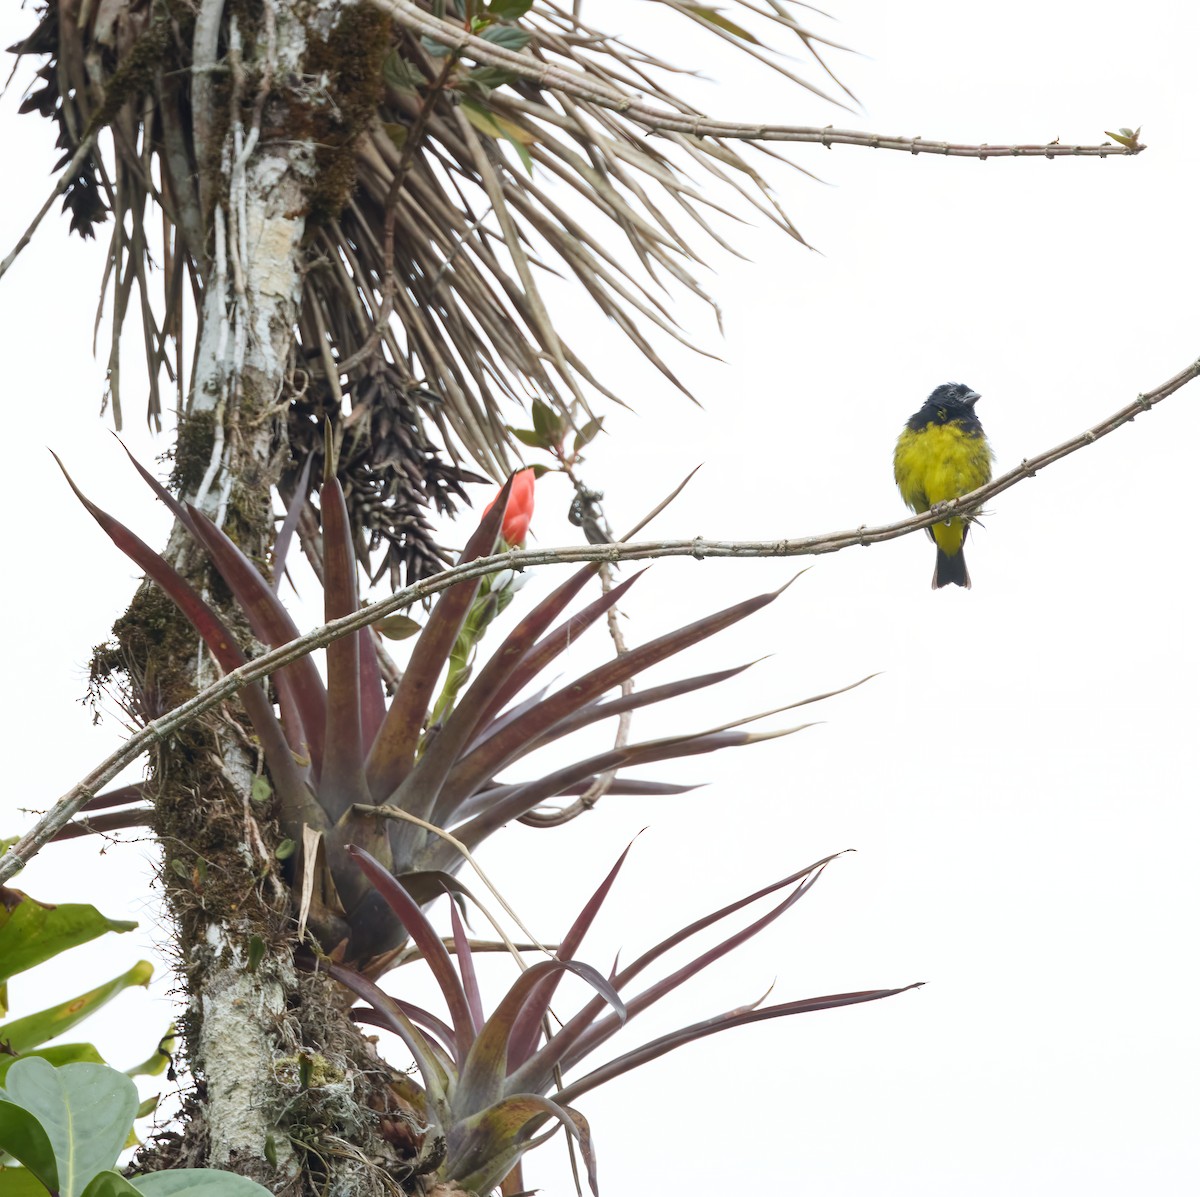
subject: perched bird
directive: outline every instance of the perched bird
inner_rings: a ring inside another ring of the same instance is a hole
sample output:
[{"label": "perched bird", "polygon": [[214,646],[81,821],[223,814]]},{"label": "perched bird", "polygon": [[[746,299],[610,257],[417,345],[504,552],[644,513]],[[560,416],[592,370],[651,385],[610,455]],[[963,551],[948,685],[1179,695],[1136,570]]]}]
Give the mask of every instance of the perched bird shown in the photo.
[{"label": "perched bird", "polygon": [[[921,513],[974,490],[990,481],[992,453],[974,409],[980,395],[963,383],[947,383],[936,387],[920,410],[910,418],[898,438],[894,456],[894,476],[904,501],[914,512]],[[955,514],[927,529],[938,549],[932,588],[954,584],[969,588],[971,583],[963,555],[963,545],[972,513]]]}]

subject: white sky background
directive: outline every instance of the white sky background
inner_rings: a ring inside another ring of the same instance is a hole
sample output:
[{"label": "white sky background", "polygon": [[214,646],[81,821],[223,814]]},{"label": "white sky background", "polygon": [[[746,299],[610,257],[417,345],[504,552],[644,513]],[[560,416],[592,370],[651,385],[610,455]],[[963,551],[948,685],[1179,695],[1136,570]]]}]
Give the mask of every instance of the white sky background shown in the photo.
[{"label": "white sky background", "polygon": [[[772,1001],[924,980],[927,987],[880,1003],[744,1028],[680,1051],[580,1101],[597,1142],[603,1191],[723,1192],[769,1185],[831,1197],[1194,1193],[1200,1183],[1195,1009],[1197,644],[1193,537],[1196,383],[1124,429],[999,497],[968,547],[974,590],[929,590],[934,550],[923,535],[823,558],[768,610],[654,676],[659,681],[774,654],[724,690],[634,727],[639,737],[710,725],[884,671],[866,686],[802,714],[827,721],[790,739],[663,767],[660,776],[711,784],[676,800],[606,799],[597,813],[555,833],[508,829],[485,856],[506,894],[547,939],[561,933],[629,838],[647,826],[583,957],[605,969],[618,947],[626,959],[697,915],[832,851],[855,847],[784,920],[624,1031],[622,1048],[758,997],[774,981]],[[1136,159],[954,161],[845,148],[792,150],[826,185],[778,170],[778,191],[819,256],[762,227],[737,234],[751,262],[709,254],[727,336],[694,311],[688,325],[726,364],[673,357],[705,409],[696,409],[555,296],[576,343],[597,350],[638,415],[616,415],[584,467],[618,528],[630,524],[699,461],[705,469],[653,530],[663,537],[767,538],[882,523],[904,514],[889,467],[896,432],[935,384],[952,379],[974,386],[1000,472],[1098,421],[1196,358],[1196,15],[1170,0],[1139,5],[1012,2],[994,19],[974,5],[839,3],[836,36],[867,56],[836,59],[865,112],[847,115],[768,81],[696,89],[714,116],[826,124],[968,142],[1098,142],[1106,129],[1141,124],[1148,150]],[[3,831],[16,832],[116,744],[121,728],[78,707],[88,654],[129,600],[135,574],[71,498],[43,446],[59,451],[89,495],[159,544],[167,526],[96,413],[104,369],[89,347],[103,248],[67,239],[65,219],[50,219],[0,288],[9,465],[6,730],[9,776]],[[137,933],[77,951],[11,992],[17,1016],[109,977],[163,941],[147,892],[155,854],[148,842],[121,849],[76,844],[43,853],[18,883],[42,900],[91,900],[112,916],[141,918]],[[791,577],[794,561],[657,563],[624,605],[634,642]],[[14,116],[20,89],[3,99],[6,181],[0,252],[7,252],[49,187],[50,125]],[[127,995],[84,1029],[120,1067],[145,1057],[173,1009],[165,970],[148,995]],[[140,345],[127,345],[126,439],[146,463],[168,447],[141,428]],[[565,483],[540,483],[539,543],[567,542]],[[554,1194],[572,1191],[560,1141],[530,1158],[526,1179]],[[4,10],[3,45],[18,39],[31,18]],[[529,587],[540,594],[556,574],[543,569]]]}]

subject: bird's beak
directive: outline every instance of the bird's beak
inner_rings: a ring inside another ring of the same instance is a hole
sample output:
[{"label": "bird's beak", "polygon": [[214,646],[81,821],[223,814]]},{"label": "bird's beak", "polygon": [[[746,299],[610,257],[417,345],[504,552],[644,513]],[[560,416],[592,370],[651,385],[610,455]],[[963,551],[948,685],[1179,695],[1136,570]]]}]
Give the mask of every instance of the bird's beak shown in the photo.
[{"label": "bird's beak", "polygon": [[976,403],[982,396],[978,393],[970,390],[964,399],[965,404],[973,408]]}]

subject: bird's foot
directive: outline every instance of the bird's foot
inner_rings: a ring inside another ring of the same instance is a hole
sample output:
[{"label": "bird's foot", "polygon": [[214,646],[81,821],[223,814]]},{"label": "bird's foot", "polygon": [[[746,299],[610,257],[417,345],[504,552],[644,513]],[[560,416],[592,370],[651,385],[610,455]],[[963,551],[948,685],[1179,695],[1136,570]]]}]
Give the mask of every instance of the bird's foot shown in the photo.
[{"label": "bird's foot", "polygon": [[947,523],[955,512],[953,507],[951,501],[940,501],[931,505],[930,510],[939,520],[944,518]]}]

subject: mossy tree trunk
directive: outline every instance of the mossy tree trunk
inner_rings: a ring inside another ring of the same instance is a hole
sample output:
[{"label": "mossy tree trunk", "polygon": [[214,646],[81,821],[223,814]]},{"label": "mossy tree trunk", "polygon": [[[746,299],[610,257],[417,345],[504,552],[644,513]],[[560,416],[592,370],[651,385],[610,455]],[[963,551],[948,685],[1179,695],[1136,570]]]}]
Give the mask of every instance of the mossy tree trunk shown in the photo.
[{"label": "mossy tree trunk", "polygon": [[[293,963],[295,927],[288,890],[280,879],[269,800],[263,802],[262,760],[240,709],[232,706],[194,723],[152,755],[149,780],[163,852],[163,882],[177,937],[179,967],[187,1004],[184,1026],[187,1061],[196,1081],[182,1135],[162,1139],[148,1151],[147,1167],[207,1165],[242,1172],[278,1192],[377,1193],[396,1191],[395,1154],[380,1137],[378,1112],[386,1105],[386,1074],[346,1015],[347,1003],[323,979],[298,974]],[[275,535],[271,491],[287,458],[285,412],[291,396],[306,222],[319,179],[307,106],[319,102],[306,86],[309,42],[326,38],[350,6],[339,0],[305,4],[201,3],[196,16],[193,130],[206,235],[200,332],[187,404],[178,432],[172,488],[215,520],[251,558],[265,562]],[[161,592],[146,582],[115,627],[116,647],[96,657],[99,674],[123,670],[134,698],[149,714],[169,710],[212,679],[213,668],[189,624]],[[184,530],[176,524],[166,556],[241,635],[246,627],[226,589]]]}]

